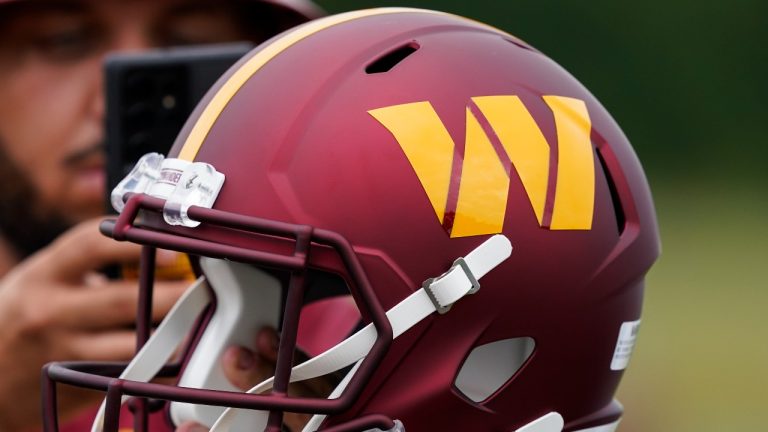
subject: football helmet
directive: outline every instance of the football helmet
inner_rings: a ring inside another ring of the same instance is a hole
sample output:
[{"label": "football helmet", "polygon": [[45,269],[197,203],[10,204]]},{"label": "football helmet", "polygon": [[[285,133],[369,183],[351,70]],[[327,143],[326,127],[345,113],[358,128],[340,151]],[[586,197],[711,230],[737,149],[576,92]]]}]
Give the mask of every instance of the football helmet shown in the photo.
[{"label": "football helmet", "polygon": [[[198,278],[129,365],[57,363],[45,366],[44,392],[47,430],[55,430],[55,387],[58,382],[106,391],[106,401],[93,430],[115,430],[121,402],[166,401],[173,422],[195,420],[216,430],[280,430],[285,411],[314,414],[304,431],[402,430],[413,431],[473,430],[533,432],[614,431],[623,412],[614,395],[630,356],[639,326],[645,275],[659,253],[657,225],[649,187],[635,153],[619,127],[592,94],[558,64],[524,42],[496,28],[451,14],[407,8],[383,8],[345,13],[304,24],[257,47],[219,80],[190,118],[167,157],[147,154],[112,194],[120,217],[101,226],[105,235],[145,245],[139,336],[147,338],[154,247],[190,253]],[[244,392],[233,388],[223,377],[219,360],[226,345],[248,343],[260,326],[277,326],[281,336],[275,376]],[[313,350],[305,348],[301,329],[321,326],[336,313],[316,314],[308,324],[304,313],[313,303],[341,294],[353,298],[357,324]],[[298,397],[289,393],[289,383],[339,371],[343,377],[328,398]],[[177,386],[150,382],[155,376],[179,376]],[[294,366],[294,351],[304,349],[312,358]],[[178,362],[168,362],[179,345],[183,346]]]}]

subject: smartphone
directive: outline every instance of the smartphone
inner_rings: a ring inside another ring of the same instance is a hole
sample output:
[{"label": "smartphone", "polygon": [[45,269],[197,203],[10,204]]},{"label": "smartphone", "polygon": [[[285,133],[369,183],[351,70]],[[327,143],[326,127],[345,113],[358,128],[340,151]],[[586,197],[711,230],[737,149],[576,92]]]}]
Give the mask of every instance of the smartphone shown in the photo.
[{"label": "smartphone", "polygon": [[207,91],[226,70],[253,48],[253,44],[243,42],[162,49],[133,53],[122,53],[109,56],[105,62],[106,126],[106,171],[107,182],[105,202],[110,213],[114,212],[109,204],[111,191],[128,173],[141,156],[150,152],[167,153],[188,117]]},{"label": "smartphone", "polygon": [[[191,112],[209,89],[224,72],[254,47],[252,43],[236,43],[159,49],[137,53],[120,53],[109,56],[105,61],[106,171],[107,184],[105,202],[108,213],[114,213],[110,203],[110,192],[128,173],[141,156],[150,152],[167,153]],[[175,264],[156,269],[156,277],[163,279],[179,279],[194,276],[185,254],[180,254]],[[111,279],[123,278],[134,279],[138,277],[138,266],[125,264],[105,267],[102,272]]]}]

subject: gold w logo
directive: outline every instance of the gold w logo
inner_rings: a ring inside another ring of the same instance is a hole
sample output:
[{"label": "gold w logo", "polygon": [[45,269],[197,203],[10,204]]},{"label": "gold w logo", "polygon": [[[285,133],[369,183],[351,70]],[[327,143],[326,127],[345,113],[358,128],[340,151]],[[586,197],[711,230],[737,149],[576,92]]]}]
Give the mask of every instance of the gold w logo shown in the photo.
[{"label": "gold w logo", "polygon": [[[466,111],[466,135],[462,158],[457,156],[456,145],[432,106],[429,102],[418,102],[375,109],[368,112],[394,135],[421,182],[439,220],[453,238],[502,232],[507,204],[511,167],[515,169],[523,185],[540,226],[553,230],[588,230],[592,227],[595,187],[594,156],[590,140],[591,124],[585,103],[578,99],[556,96],[544,96],[543,100],[553,112],[557,133],[556,163],[550,168],[550,147],[534,119],[518,96],[475,96]],[[554,177],[554,191],[548,191],[550,177]],[[455,166],[456,161],[464,159],[460,166]]]}]

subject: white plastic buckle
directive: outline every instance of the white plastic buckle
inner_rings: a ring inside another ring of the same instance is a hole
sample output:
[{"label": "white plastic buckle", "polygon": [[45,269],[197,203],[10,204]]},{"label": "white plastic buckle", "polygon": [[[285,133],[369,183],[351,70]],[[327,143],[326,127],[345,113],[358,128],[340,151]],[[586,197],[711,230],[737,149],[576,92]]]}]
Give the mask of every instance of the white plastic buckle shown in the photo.
[{"label": "white plastic buckle", "polygon": [[149,153],[142,156],[130,172],[111,192],[110,200],[113,208],[120,214],[125,206],[124,197],[126,193],[146,193],[159,179],[163,162],[165,158],[162,154],[156,153]]},{"label": "white plastic buckle", "polygon": [[191,206],[211,208],[217,198],[225,179],[224,175],[220,173],[210,164],[199,162],[194,162],[173,158],[166,158],[158,153],[148,153],[141,158],[130,172],[113,190],[111,194],[111,202],[116,211],[121,212],[125,206],[123,199],[126,193],[145,193],[166,200],[163,211],[165,222],[171,225],[180,225],[188,227],[197,227],[201,222],[190,219],[188,211]]},{"label": "white plastic buckle", "polygon": [[212,165],[206,163],[196,162],[189,164],[182,173],[170,195],[167,199],[163,210],[164,220],[171,225],[180,225],[188,227],[197,227],[201,222],[189,218],[188,211],[191,206],[211,208],[217,198],[225,179],[223,174],[216,171]]},{"label": "white plastic buckle", "polygon": [[467,293],[467,295],[476,293],[480,288],[480,283],[472,272],[464,258],[461,257],[456,259],[448,272],[437,278],[430,278],[425,281],[422,286],[427,295],[435,307],[436,311],[440,314],[446,314],[451,308],[453,304],[445,305],[440,304],[433,290],[433,283],[452,271],[459,266],[467,277],[471,284],[471,288]]}]

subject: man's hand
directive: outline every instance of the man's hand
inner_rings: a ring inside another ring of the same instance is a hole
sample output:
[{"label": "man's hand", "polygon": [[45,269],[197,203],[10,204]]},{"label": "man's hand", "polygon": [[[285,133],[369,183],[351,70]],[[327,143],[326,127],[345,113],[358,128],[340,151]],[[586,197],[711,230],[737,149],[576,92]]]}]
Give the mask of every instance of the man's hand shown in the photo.
[{"label": "man's hand", "polygon": [[[68,360],[117,361],[130,359],[134,353],[135,337],[131,325],[135,320],[138,294],[138,282],[134,280],[108,280],[96,271],[110,263],[136,263],[140,254],[140,246],[115,241],[99,234],[98,221],[93,220],[74,227],[48,246],[18,265],[0,281],[0,370],[4,371],[0,377],[0,431],[23,430],[40,424],[40,375],[42,366],[49,361]],[[188,282],[165,282],[155,284],[153,313],[156,320],[162,318],[183,292]],[[59,408],[62,418],[74,413],[79,409],[96,403],[104,394],[58,386],[65,394],[59,397]],[[159,261],[174,259],[161,253],[157,255]]]},{"label": "man's hand", "polygon": [[[279,339],[277,332],[271,328],[262,328],[255,337],[255,350],[238,346],[229,347],[225,352],[222,359],[222,366],[225,374],[232,384],[245,391],[274,375],[277,358]],[[331,379],[322,377],[290,385],[289,393],[293,396],[326,398],[331,392],[334,384]],[[311,414],[295,413],[285,413],[284,422],[288,429],[295,432],[301,431],[310,419]],[[207,432],[208,428],[192,423],[184,423],[177,428],[175,432]],[[307,358],[298,351],[295,356],[298,364]]]}]

